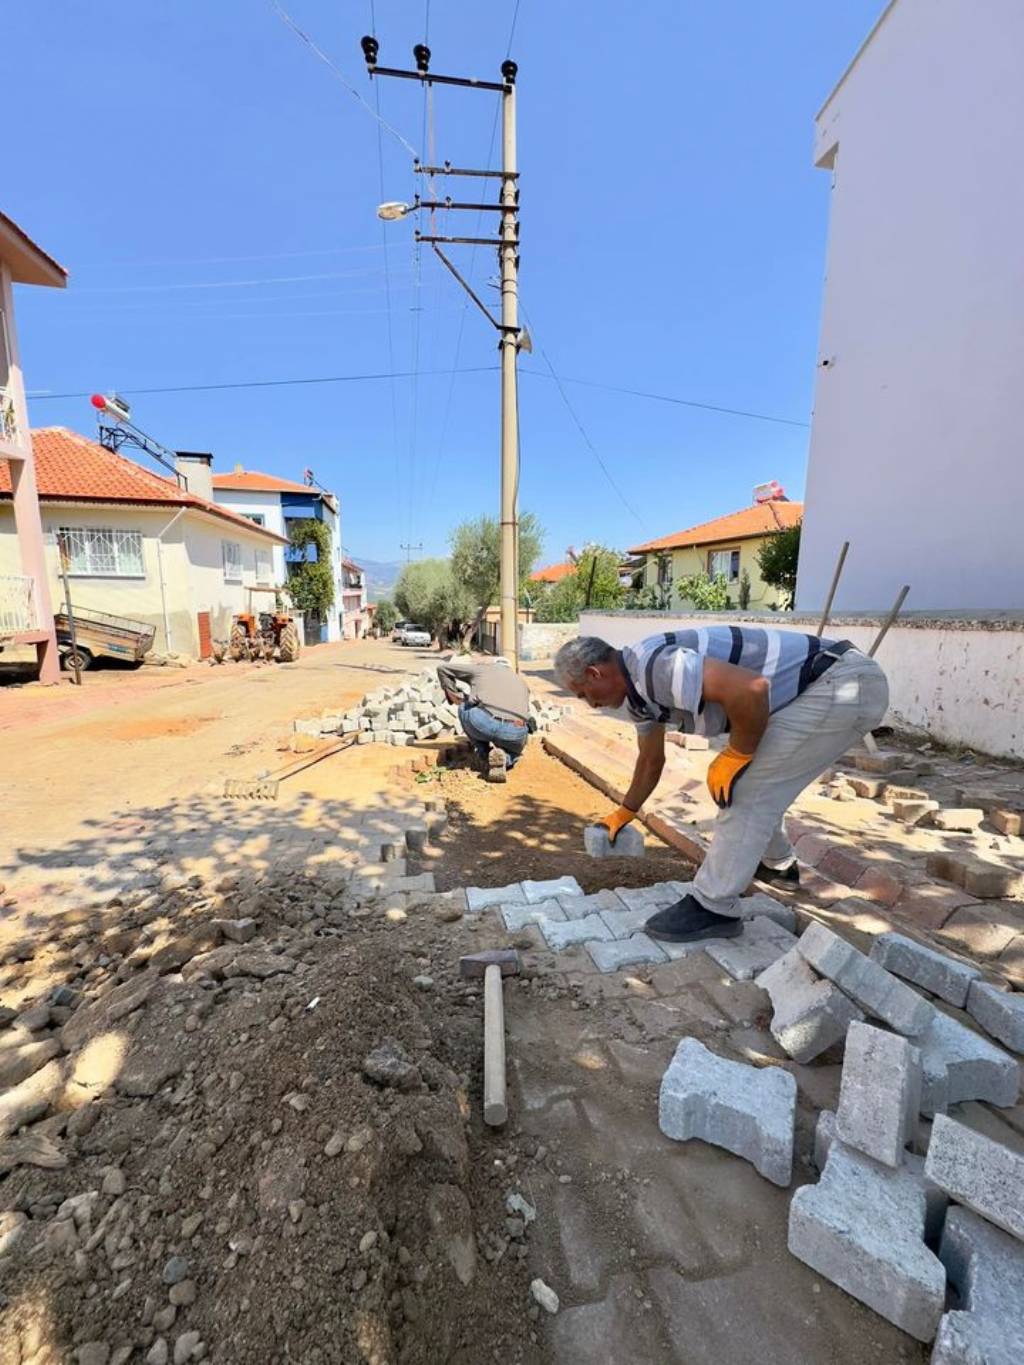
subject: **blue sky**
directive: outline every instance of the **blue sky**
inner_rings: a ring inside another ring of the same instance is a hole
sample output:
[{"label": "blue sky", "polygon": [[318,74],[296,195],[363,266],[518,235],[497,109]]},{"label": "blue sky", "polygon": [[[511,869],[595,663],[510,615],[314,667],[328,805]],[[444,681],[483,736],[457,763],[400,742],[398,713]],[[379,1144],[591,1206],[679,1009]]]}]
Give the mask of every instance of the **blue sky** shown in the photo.
[{"label": "blue sky", "polygon": [[[426,249],[417,265],[412,218],[383,229],[373,212],[381,197],[407,200],[416,190],[409,151],[378,124],[263,0],[177,0],[172,6],[96,0],[88,6],[41,0],[4,14],[5,98],[25,115],[6,145],[3,208],[71,271],[68,292],[21,289],[18,321],[29,391],[56,394],[114,388],[130,395],[137,424],[170,447],[213,450],[218,469],[241,464],[298,479],[307,465],[343,499],[343,543],[357,557],[398,560],[407,542],[443,554],[449,529],[461,519],[498,510],[498,382],[494,334]],[[546,531],[545,560],[591,538],[622,548],[744,506],[755,483],[777,477],[793,497],[802,494],[808,430],[651,401],[567,381],[581,379],[806,421],[810,413],[830,186],[810,160],[813,115],[881,10],[881,0],[811,6],[804,0],[641,0],[573,5],[521,0],[511,50],[518,63],[523,301],[537,347],[521,377],[521,508],[537,512]],[[508,44],[516,0],[374,0],[381,63],[408,66],[428,18],[433,70],[495,79]],[[410,82],[379,82],[382,115],[416,148],[432,135],[436,158],[474,167],[487,163],[497,96],[435,89],[431,130],[422,89]],[[371,105],[376,101],[357,42],[370,25],[370,1],[281,0]],[[387,372],[418,372],[418,379],[143,395],[137,389]],[[95,430],[87,398],[32,400],[32,423]],[[484,293],[496,267],[488,251],[452,248]],[[611,487],[547,372],[544,348],[579,419],[621,492]],[[476,235],[476,217],[452,214],[451,232]]]}]

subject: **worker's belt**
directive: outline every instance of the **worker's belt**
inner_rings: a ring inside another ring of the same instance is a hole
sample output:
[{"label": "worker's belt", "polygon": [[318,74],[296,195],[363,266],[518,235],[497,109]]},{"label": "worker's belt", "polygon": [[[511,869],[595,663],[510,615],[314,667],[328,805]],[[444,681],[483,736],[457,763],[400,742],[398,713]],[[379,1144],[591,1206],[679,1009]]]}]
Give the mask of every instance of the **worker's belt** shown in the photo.
[{"label": "worker's belt", "polygon": [[828,650],[821,651],[813,658],[810,668],[810,682],[814,682],[824,674],[837,660],[848,652],[857,648],[851,641],[844,640],[834,643]]},{"label": "worker's belt", "polygon": [[518,728],[528,728],[528,721],[508,715],[499,714],[489,708],[478,702],[471,709],[479,708],[483,710],[497,722],[510,724]]}]

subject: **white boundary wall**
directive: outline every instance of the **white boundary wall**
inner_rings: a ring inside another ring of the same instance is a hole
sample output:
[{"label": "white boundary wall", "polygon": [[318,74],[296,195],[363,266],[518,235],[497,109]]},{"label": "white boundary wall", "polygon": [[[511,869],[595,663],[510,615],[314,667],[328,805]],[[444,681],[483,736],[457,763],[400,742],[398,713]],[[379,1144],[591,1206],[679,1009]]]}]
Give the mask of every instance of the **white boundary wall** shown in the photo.
[{"label": "white boundary wall", "polygon": [[[1024,615],[993,615],[987,618],[910,616],[891,628],[876,657],[889,678],[891,702],[888,722],[902,727],[924,731],[942,743],[965,745],[988,754],[1024,759]],[[739,613],[703,613],[687,615],[634,612],[590,612],[582,614],[577,633],[597,635],[618,647],[673,629],[740,623],[816,633],[820,617],[804,613],[746,615]],[[831,638],[846,638],[867,651],[877,634],[883,618],[839,615],[826,631]]]}]

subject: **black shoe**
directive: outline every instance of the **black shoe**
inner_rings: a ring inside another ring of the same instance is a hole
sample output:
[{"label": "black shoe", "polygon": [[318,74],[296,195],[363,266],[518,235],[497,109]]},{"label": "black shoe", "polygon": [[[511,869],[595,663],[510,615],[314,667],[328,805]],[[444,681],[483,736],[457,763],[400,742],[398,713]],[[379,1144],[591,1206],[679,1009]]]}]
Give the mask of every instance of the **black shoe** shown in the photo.
[{"label": "black shoe", "polygon": [[720,915],[705,908],[692,895],[687,894],[683,899],[668,907],[655,913],[645,924],[644,929],[653,938],[671,942],[690,942],[706,939],[730,938],[740,935],[744,923],[738,918]]},{"label": "black shoe", "polygon": [[759,863],[754,876],[754,880],[785,890],[799,890],[800,878],[798,865],[795,860],[790,866],[782,870],[772,868],[763,863]]}]

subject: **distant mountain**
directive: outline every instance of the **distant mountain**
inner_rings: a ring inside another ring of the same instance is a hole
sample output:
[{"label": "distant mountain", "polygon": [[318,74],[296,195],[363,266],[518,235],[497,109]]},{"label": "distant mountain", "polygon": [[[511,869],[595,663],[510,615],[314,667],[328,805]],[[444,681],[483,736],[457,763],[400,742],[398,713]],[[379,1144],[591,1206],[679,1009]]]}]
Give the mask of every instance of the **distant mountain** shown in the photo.
[{"label": "distant mountain", "polygon": [[366,575],[367,594],[369,602],[375,602],[391,597],[395,584],[404,565],[402,562],[381,562],[364,559],[359,561]]}]

